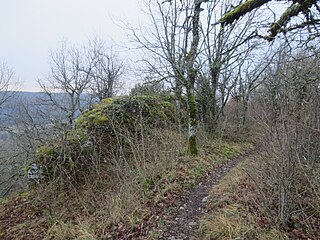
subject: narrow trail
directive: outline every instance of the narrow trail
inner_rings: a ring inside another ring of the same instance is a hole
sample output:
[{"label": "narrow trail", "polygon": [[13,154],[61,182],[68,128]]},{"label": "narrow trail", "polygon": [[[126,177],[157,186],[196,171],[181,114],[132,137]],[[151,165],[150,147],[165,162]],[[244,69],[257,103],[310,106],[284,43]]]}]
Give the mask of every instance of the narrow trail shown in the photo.
[{"label": "narrow trail", "polygon": [[224,176],[241,161],[245,159],[256,152],[258,148],[254,148],[246,153],[237,157],[218,167],[212,170],[199,184],[192,188],[181,197],[178,202],[177,206],[170,210],[168,214],[164,216],[164,220],[166,224],[167,228],[164,232],[161,239],[174,240],[191,240],[196,239],[196,231],[198,227],[199,223],[199,219],[207,212],[207,205],[209,198],[209,193],[212,188],[217,185],[223,176]]}]

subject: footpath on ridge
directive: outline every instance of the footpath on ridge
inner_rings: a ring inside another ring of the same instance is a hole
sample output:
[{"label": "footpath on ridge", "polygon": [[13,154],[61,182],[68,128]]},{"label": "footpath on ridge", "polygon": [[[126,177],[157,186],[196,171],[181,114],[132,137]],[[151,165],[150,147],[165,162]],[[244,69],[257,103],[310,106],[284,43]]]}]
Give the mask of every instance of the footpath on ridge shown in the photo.
[{"label": "footpath on ridge", "polygon": [[161,239],[176,240],[191,240],[196,239],[196,231],[198,227],[198,221],[202,216],[206,214],[207,210],[207,204],[210,190],[233,168],[240,162],[253,154],[258,150],[255,148],[246,153],[228,161],[226,164],[221,165],[214,169],[205,176],[200,183],[192,188],[183,195],[178,201],[177,206],[164,215],[164,221],[167,228],[164,232]]}]

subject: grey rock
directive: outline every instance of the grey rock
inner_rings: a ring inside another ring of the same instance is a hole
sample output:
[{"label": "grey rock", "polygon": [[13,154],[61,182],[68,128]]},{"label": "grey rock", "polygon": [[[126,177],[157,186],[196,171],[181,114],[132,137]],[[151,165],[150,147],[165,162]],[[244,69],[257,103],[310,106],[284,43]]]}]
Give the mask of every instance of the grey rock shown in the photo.
[{"label": "grey rock", "polygon": [[204,203],[207,202],[209,198],[209,196],[205,197],[202,199],[203,204]]},{"label": "grey rock", "polygon": [[197,224],[197,223],[192,221],[192,223],[191,221],[188,225],[191,227],[198,225]]}]

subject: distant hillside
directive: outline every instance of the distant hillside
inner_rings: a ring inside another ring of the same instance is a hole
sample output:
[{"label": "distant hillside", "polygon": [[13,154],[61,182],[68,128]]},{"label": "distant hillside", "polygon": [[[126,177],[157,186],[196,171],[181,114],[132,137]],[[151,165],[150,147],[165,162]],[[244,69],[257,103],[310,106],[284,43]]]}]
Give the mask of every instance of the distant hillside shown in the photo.
[{"label": "distant hillside", "polygon": [[[11,96],[8,99],[0,108],[0,140],[5,140],[9,137],[5,130],[7,128],[11,128],[21,124],[21,121],[26,120],[35,124],[40,124],[42,125],[50,123],[48,119],[58,119],[62,122],[66,114],[61,111],[58,107],[52,105],[48,97],[45,93],[39,92],[12,92],[8,94]],[[53,97],[63,104],[68,105],[68,100],[67,95],[60,93],[54,93]],[[88,101],[83,101],[83,107],[85,110]],[[88,95],[84,95],[83,99],[88,99]],[[78,111],[77,115],[81,115],[80,111]]]},{"label": "distant hillside", "polygon": [[[40,120],[37,113],[41,112],[44,113],[50,111],[50,114],[58,113],[60,110],[56,107],[53,106],[48,97],[45,93],[41,92],[12,92],[10,97],[0,108],[0,118],[2,126],[12,126],[14,122],[13,123],[13,118],[21,116],[21,112],[28,112],[28,114],[36,120]],[[54,93],[53,98],[57,100],[61,104],[68,105],[69,97],[64,93]],[[89,101],[90,97],[88,94],[83,94],[82,101],[82,107],[80,108],[86,109],[90,102],[94,102],[94,100]],[[80,110],[78,114],[80,116]]]},{"label": "distant hillside", "polygon": [[7,101],[1,106],[0,107],[0,117],[1,115],[3,120],[4,116],[6,116],[6,117],[14,115],[17,111],[19,104],[23,103],[29,105],[36,104],[36,102],[40,100],[38,99],[44,98],[46,97],[44,93],[36,92],[11,92],[9,97]]}]

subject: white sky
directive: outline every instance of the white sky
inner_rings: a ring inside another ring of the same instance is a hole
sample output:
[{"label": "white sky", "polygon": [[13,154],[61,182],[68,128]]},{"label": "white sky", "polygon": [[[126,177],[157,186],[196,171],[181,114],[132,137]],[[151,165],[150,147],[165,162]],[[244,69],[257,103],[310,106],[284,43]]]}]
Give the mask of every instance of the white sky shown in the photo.
[{"label": "white sky", "polygon": [[17,76],[22,82],[21,90],[30,91],[39,91],[37,79],[47,73],[49,69],[48,62],[49,50],[56,50],[60,45],[62,40],[65,39],[70,43],[81,44],[85,43],[89,38],[100,37],[110,43],[111,39],[117,42],[125,42],[127,34],[125,30],[120,28],[117,23],[121,19],[129,22],[134,25],[139,23],[141,15],[139,0],[0,0],[0,61],[5,60],[9,66],[15,70]]}]

